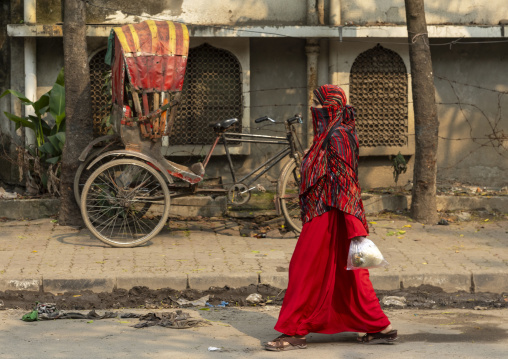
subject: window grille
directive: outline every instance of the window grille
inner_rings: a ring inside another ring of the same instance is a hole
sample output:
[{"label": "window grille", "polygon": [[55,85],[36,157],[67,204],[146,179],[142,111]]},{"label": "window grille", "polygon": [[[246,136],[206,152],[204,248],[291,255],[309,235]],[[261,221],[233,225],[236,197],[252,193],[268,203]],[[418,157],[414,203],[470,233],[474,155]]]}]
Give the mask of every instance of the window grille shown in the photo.
[{"label": "window grille", "polygon": [[110,97],[104,93],[102,89],[105,83],[104,72],[112,69],[104,61],[107,50],[107,48],[96,53],[89,62],[90,69],[91,87],[91,92],[93,116],[93,136],[96,138],[107,134],[108,128],[102,124],[102,119],[110,114],[110,110],[107,106]]},{"label": "window grille", "polygon": [[406,67],[401,57],[396,53],[379,45],[373,48],[361,53],[356,59],[352,66],[350,76],[350,102],[356,108],[357,129],[360,145],[368,147],[385,146],[407,146],[408,113],[407,109],[408,97],[408,83]]},{"label": "window grille", "polygon": [[237,58],[228,51],[216,48],[208,44],[204,44],[190,49],[182,93],[182,100],[178,109],[177,115],[169,141],[169,145],[182,145],[211,144],[216,137],[209,125],[220,120],[237,117],[240,121],[230,129],[234,132],[242,132],[241,122],[243,111],[242,82],[242,73],[240,64]]}]

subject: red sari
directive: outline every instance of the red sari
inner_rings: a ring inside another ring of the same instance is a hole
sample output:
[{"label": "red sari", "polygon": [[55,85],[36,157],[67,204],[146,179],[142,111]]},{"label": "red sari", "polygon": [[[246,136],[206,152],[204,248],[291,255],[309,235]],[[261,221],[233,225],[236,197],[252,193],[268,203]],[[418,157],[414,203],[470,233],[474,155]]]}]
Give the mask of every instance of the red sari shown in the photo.
[{"label": "red sari", "polygon": [[367,235],[367,231],[361,221],[354,216],[334,208],[319,216],[315,217],[304,225],[291,260],[289,270],[289,283],[275,330],[288,335],[305,335],[310,332],[330,334],[347,331],[354,332],[379,332],[391,324],[381,308],[369,278],[369,273],[367,269],[349,271],[345,269],[350,242],[353,237]]}]

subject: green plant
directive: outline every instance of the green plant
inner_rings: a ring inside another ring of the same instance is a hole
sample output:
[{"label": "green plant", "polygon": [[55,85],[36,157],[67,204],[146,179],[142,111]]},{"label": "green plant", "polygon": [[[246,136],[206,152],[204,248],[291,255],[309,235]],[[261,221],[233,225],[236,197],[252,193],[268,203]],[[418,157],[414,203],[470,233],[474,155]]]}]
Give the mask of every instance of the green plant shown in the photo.
[{"label": "green plant", "polygon": [[399,150],[399,153],[391,159],[392,163],[393,171],[393,175],[395,183],[397,184],[398,180],[400,174],[405,173],[407,170],[407,163],[403,155],[402,155]]},{"label": "green plant", "polygon": [[[55,164],[60,160],[65,139],[65,102],[64,71],[62,68],[51,90],[40,97],[37,101],[33,102],[28,99],[22,94],[15,90],[9,89],[0,95],[0,98],[10,94],[15,96],[26,106],[30,106],[34,109],[35,116],[31,115],[20,117],[8,112],[4,112],[5,116],[12,121],[16,123],[16,130],[22,126],[32,129],[35,134],[38,153],[38,157],[44,157],[45,162]],[[51,117],[47,116],[49,113]],[[36,155],[36,153],[31,154]]]},{"label": "green plant", "polygon": [[65,102],[64,69],[62,68],[58,75],[56,80],[50,91],[41,96],[39,99],[33,102],[16,90],[8,89],[1,94],[0,98],[10,94],[16,97],[26,106],[31,106],[35,115],[28,115],[21,117],[8,112],[4,112],[5,116],[10,120],[16,123],[16,128],[25,127],[32,129],[34,132],[36,141],[35,146],[30,145],[25,148],[25,165],[27,165],[27,180],[33,180],[34,173],[39,179],[36,183],[36,187],[40,184],[51,192],[57,192],[57,186],[55,183],[58,179],[61,158],[65,140]]}]

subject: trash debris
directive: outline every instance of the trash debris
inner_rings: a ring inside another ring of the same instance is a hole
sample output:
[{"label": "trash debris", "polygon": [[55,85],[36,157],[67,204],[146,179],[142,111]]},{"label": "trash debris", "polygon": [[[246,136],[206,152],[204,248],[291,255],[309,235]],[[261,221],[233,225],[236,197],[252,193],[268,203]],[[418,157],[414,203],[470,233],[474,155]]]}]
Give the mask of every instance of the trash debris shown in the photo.
[{"label": "trash debris", "polygon": [[471,218],[471,213],[467,212],[462,212],[458,214],[457,213],[457,218],[461,221],[469,221]]},{"label": "trash debris", "polygon": [[266,233],[259,233],[254,236],[257,238],[266,238]]},{"label": "trash debris", "polygon": [[[176,312],[148,313],[144,315],[140,315],[138,320],[143,321],[133,326],[135,328],[142,328],[154,326],[160,326],[168,328],[179,329],[185,329],[205,325],[211,324],[204,320],[190,318],[190,315],[181,311],[182,310],[177,310]],[[121,315],[121,318],[134,318],[133,313],[126,313]]]},{"label": "trash debris", "polygon": [[382,298],[381,302],[383,305],[392,306],[406,307],[407,306],[405,297],[390,296],[386,296]]},{"label": "trash debris", "polygon": [[14,199],[18,197],[18,194],[16,193],[7,192],[3,187],[0,187],[0,199]]},{"label": "trash debris", "polygon": [[262,302],[262,295],[258,293],[252,293],[254,294],[250,294],[246,299],[247,302],[253,304],[257,304],[261,302]]},{"label": "trash debris", "polygon": [[68,312],[61,310],[57,310],[55,303],[36,303],[34,310],[22,316],[22,320],[27,322],[43,320],[68,319],[97,319],[116,318],[118,313],[110,312],[106,311],[102,316],[98,314],[93,310],[86,314],[79,313],[75,312]]},{"label": "trash debris", "polygon": [[221,307],[223,308],[227,306],[228,304],[229,306],[229,302],[223,301],[220,302],[222,303],[215,305],[213,305],[208,302],[206,302],[206,306],[210,308],[217,307]]},{"label": "trash debris", "polygon": [[436,224],[441,225],[449,225],[449,221],[445,219],[442,219]]},{"label": "trash debris", "polygon": [[220,351],[221,349],[221,348],[210,346],[209,348],[208,346],[208,351]]},{"label": "trash debris", "polygon": [[476,306],[475,305],[474,310],[488,310],[488,307],[482,306]]},{"label": "trash debris", "polygon": [[180,298],[175,302],[182,306],[200,306],[204,307],[208,301],[210,296],[208,295],[205,296],[193,301],[191,301],[181,298]]}]

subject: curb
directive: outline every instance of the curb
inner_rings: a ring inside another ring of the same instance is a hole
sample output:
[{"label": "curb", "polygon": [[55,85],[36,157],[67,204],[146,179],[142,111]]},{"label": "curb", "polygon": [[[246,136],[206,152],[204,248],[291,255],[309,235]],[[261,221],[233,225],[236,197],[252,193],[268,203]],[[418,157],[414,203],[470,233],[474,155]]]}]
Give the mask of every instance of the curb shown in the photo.
[{"label": "curb", "polygon": [[[214,199],[207,196],[190,196],[171,199],[170,216],[187,217],[217,217],[226,214],[230,217],[237,218],[255,218],[259,216],[276,216],[275,210],[267,210],[227,211],[227,197],[221,196]],[[13,200],[2,200],[0,208],[0,218],[15,219],[34,219],[47,218],[58,214],[59,204],[59,199],[17,199]],[[437,211],[472,211],[481,209],[491,211],[497,211],[503,213],[508,213],[508,196],[437,196]],[[371,214],[387,211],[407,210],[411,204],[411,196],[407,195],[390,194],[382,195],[363,193],[362,198],[364,204],[365,212]]]},{"label": "curb", "polygon": [[[436,197],[437,211],[470,211],[479,210],[498,211],[502,213],[508,213],[508,196],[450,196],[438,195]],[[366,213],[377,213],[386,210],[390,211],[407,210],[411,207],[411,195],[379,195],[364,193],[362,197],[363,202]]]},{"label": "curb", "polygon": [[[0,279],[0,291],[40,291],[52,293],[74,292],[84,290],[90,290],[94,292],[110,292],[117,288],[130,289],[136,286],[145,286],[153,290],[167,288],[178,290],[192,289],[201,290],[207,290],[211,287],[227,287],[236,288],[262,284],[270,285],[279,289],[286,289],[288,280],[288,273],[249,273],[227,274],[223,273],[191,274],[179,273],[164,277],[140,276],[109,278],[45,278],[41,277],[31,278],[18,278]],[[508,276],[504,273],[492,273],[464,274],[458,273],[454,274],[446,273],[429,275],[425,274],[401,274],[397,275],[377,274],[373,271],[370,276],[375,290],[396,290],[411,287],[417,287],[423,284],[439,287],[448,293],[463,291],[475,293],[484,292],[499,293],[508,293]]]}]

